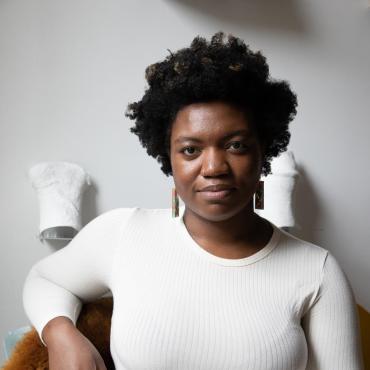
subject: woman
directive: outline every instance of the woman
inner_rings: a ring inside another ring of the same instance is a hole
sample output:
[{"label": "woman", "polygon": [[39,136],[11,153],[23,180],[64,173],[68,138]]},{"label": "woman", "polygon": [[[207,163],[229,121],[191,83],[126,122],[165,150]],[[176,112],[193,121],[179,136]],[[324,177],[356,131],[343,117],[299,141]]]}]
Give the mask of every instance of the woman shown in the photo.
[{"label": "woman", "polygon": [[110,291],[114,300],[111,333],[111,351],[116,369],[188,369],[359,370],[363,368],[360,346],[356,306],[349,282],[333,255],[326,249],[295,237],[254,213],[253,199],[261,174],[270,174],[270,160],[286,150],[290,137],[288,125],[296,113],[297,99],[286,81],[271,80],[264,56],[258,52],[254,53],[238,38],[218,32],[208,41],[198,35],[189,46],[146,68],[146,76],[149,86],[141,101],[129,104],[126,115],[136,121],[131,131],[137,135],[149,154],[158,160],[165,175],[172,175],[177,192],[185,204],[177,217],[171,217],[170,209],[117,208],[104,213],[88,223],[66,247],[36,263],[32,268],[24,285],[23,300],[26,313],[48,349],[51,370],[106,369],[100,354],[75,326],[83,302],[93,300]]}]

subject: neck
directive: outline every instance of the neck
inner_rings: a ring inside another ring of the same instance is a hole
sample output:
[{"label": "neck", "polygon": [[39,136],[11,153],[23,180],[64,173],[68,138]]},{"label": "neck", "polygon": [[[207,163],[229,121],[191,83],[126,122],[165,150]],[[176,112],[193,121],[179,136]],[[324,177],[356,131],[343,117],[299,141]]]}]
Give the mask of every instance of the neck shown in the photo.
[{"label": "neck", "polygon": [[205,218],[186,207],[184,213],[184,222],[190,234],[199,242],[209,245],[226,245],[249,244],[251,245],[258,244],[258,235],[261,235],[261,228],[266,228],[266,224],[264,219],[254,213],[252,200],[246,207],[239,212],[228,219],[217,221],[213,221]]}]

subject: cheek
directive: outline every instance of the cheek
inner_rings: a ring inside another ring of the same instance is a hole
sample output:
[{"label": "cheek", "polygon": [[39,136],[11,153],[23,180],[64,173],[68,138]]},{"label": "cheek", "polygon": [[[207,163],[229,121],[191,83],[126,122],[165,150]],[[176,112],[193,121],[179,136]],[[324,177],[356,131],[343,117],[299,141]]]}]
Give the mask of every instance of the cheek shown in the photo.
[{"label": "cheek", "polygon": [[175,158],[173,162],[172,171],[173,175],[174,183],[180,196],[186,199],[186,194],[193,191],[196,186],[196,182],[199,175],[199,170],[200,172],[199,166],[194,163],[197,161],[187,161]]},{"label": "cheek", "polygon": [[233,167],[236,180],[238,182],[240,189],[244,189],[245,193],[253,193],[257,187],[260,176],[260,166],[259,159],[247,156],[244,160],[234,164],[236,165]]},{"label": "cheek", "polygon": [[242,177],[249,178],[254,177],[255,173],[259,173],[260,167],[259,158],[256,157],[252,155],[245,155],[247,156],[231,158],[230,163],[231,168],[235,173],[238,177]]},{"label": "cheek", "polygon": [[197,176],[198,176],[199,170],[197,166],[195,166],[193,162],[187,162],[183,161],[181,162],[177,162],[173,171],[174,176],[179,185],[179,187],[183,187],[187,186],[196,180]]}]

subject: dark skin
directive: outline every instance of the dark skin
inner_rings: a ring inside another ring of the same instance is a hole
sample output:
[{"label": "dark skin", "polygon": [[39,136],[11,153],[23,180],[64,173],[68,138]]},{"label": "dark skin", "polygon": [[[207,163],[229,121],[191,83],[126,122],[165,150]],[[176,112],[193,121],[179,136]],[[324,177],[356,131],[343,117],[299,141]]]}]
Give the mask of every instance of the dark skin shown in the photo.
[{"label": "dark skin", "polygon": [[[215,101],[204,103],[195,103],[186,106],[179,111],[172,125],[170,145],[170,154],[173,177],[177,192],[185,204],[184,219],[185,226],[192,237],[202,248],[214,255],[225,258],[235,259],[247,257],[257,252],[267,244],[273,234],[273,228],[267,220],[254,213],[253,206],[253,196],[260,178],[264,152],[264,147],[255,134],[251,121],[241,109],[228,103],[220,101]],[[206,199],[199,190],[207,185],[225,183],[235,187],[227,198],[215,200]],[[227,138],[224,137],[237,130],[244,132]],[[188,140],[178,141],[185,136],[194,138],[200,141]]]}]

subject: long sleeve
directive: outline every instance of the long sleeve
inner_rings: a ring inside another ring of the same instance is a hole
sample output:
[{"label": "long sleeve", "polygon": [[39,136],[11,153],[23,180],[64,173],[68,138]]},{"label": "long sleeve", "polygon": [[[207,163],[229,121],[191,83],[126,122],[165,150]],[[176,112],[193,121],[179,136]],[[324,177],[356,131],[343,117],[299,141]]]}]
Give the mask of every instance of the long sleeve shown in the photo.
[{"label": "long sleeve", "polygon": [[356,304],[353,292],[349,282],[345,274],[332,254],[328,252],[323,268],[322,280],[318,291],[318,295],[313,305],[302,318],[302,326],[305,332],[308,348],[308,359],[307,370],[363,370],[363,362],[360,338],[359,323]]},{"label": "long sleeve", "polygon": [[103,213],[84,226],[68,245],[34,264],[27,276],[23,288],[23,305],[25,313],[38,333],[42,343],[46,346],[41,335],[44,327],[50,320],[58,316],[65,316],[71,319],[75,326],[83,303],[97,299],[110,290],[110,273],[116,250],[122,239],[125,225],[135,208],[118,208]]}]

